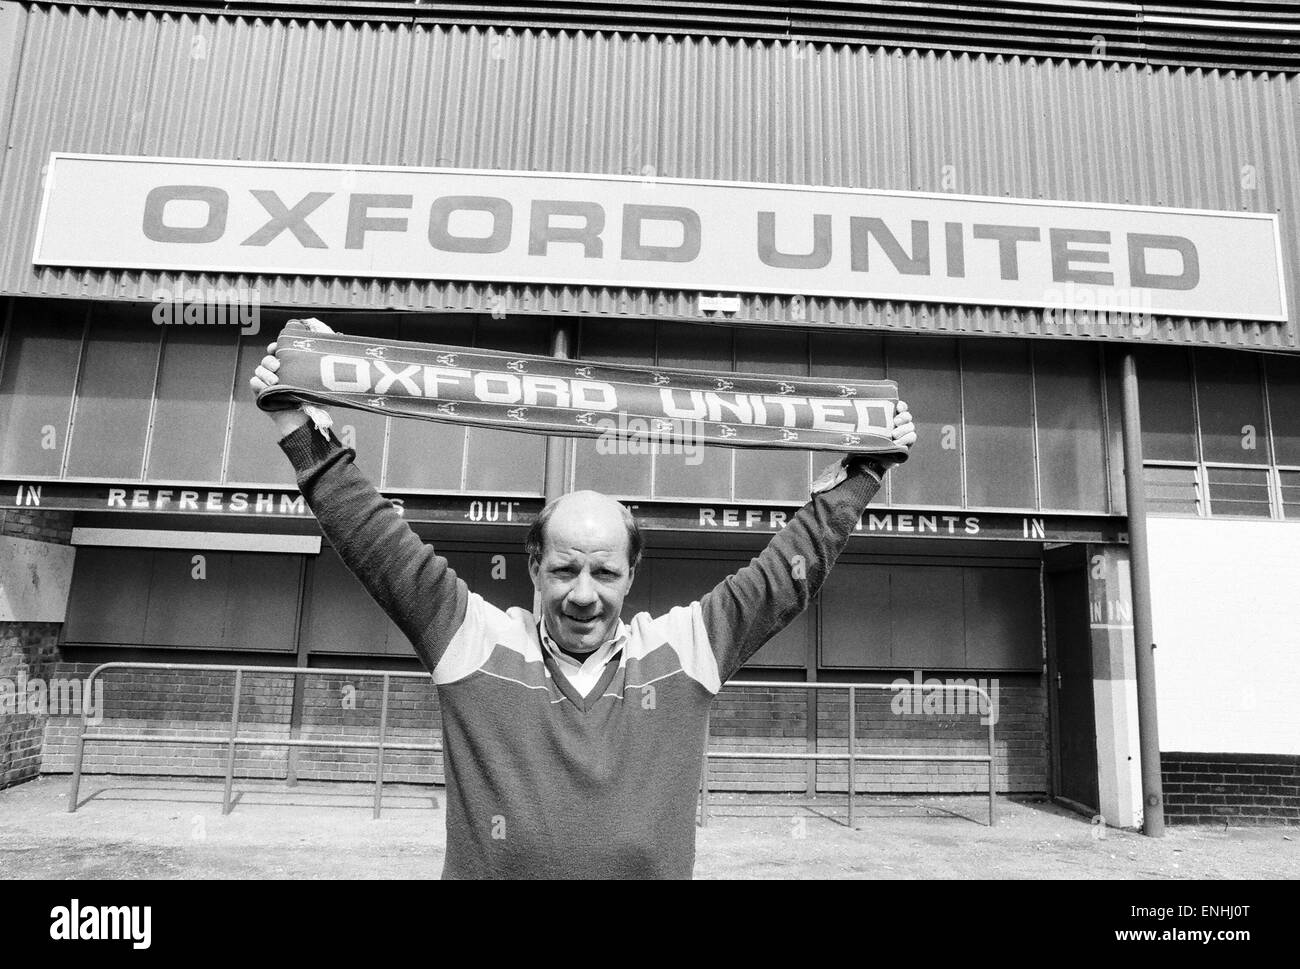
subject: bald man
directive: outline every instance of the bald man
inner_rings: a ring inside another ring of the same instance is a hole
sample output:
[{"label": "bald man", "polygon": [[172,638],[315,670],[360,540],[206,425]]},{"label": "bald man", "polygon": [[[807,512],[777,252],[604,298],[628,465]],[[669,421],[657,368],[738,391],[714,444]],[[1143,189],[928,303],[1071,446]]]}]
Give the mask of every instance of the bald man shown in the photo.
[{"label": "bald man", "polygon": [[[436,683],[442,716],[448,835],[443,878],[690,878],[695,856],[695,810],[711,702],[723,685],[757,650],[808,606],[894,461],[859,455],[836,462],[815,482],[811,499],[748,565],[696,599],[655,616],[643,611],[625,623],[620,616],[644,549],[640,530],[626,506],[596,491],[574,492],[548,503],[528,532],[525,549],[541,608],[498,609],[473,592],[356,468],[353,453],[299,409],[271,412],[301,490],[332,547],[409,640]],[[905,404],[899,403],[893,439],[907,450],[917,437]],[[277,382],[273,343],[250,383],[256,392]]]}]

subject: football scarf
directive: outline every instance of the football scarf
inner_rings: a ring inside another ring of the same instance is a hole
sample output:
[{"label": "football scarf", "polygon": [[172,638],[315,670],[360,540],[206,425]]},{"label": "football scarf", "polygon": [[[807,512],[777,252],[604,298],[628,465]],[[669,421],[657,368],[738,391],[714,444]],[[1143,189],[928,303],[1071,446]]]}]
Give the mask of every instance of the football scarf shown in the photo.
[{"label": "football scarf", "polygon": [[[296,320],[288,322],[278,338],[279,382],[260,393],[256,403],[266,411],[300,404],[341,406],[397,416],[546,434],[585,437],[608,435],[663,444],[700,443],[746,448],[817,450],[907,456],[891,440],[898,395],[895,382],[884,380],[846,380],[622,365],[319,332]],[[309,409],[321,427],[320,413]]]}]

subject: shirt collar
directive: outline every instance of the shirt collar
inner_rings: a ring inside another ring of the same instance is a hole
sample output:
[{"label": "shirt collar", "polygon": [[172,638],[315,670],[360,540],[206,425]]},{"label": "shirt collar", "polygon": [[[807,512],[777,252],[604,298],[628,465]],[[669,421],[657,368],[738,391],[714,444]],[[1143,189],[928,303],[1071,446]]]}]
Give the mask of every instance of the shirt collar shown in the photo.
[{"label": "shirt collar", "polygon": [[628,628],[621,618],[618,621],[614,636],[580,660],[564,652],[552,638],[546,628],[545,618],[540,618],[537,623],[541,642],[548,652],[559,662],[571,665],[576,668],[586,667],[593,664],[593,661],[602,665],[623,643],[628,638]]}]

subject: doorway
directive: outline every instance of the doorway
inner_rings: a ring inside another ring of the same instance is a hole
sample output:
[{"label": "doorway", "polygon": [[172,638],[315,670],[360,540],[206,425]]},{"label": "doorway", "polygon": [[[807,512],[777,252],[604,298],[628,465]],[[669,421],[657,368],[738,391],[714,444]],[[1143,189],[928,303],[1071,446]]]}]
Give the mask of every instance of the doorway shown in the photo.
[{"label": "doorway", "polygon": [[1081,544],[1047,550],[1044,557],[1046,570],[1046,626],[1048,649],[1048,694],[1053,746],[1053,796],[1073,809],[1090,814],[1097,814],[1099,802],[1096,732],[1085,548]]}]

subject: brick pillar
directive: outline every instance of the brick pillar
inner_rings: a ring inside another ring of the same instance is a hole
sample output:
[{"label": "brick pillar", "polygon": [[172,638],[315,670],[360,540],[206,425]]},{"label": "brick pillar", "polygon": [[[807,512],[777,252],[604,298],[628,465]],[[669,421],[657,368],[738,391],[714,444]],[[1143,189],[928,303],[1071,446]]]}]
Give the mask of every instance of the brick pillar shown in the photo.
[{"label": "brick pillar", "polygon": [[[63,622],[44,619],[52,601],[61,616],[71,561],[67,555],[45,556],[32,554],[34,542],[68,547],[72,528],[72,513],[23,509],[0,509],[0,581],[9,584],[9,593],[0,604],[0,789],[35,777],[40,771],[42,745],[47,716],[43,710],[34,713],[27,710],[26,685],[33,680],[50,681],[61,658],[57,643]],[[37,595],[25,596],[23,584],[28,582],[36,593],[44,579],[46,588]],[[51,585],[57,590],[51,597]]]}]

